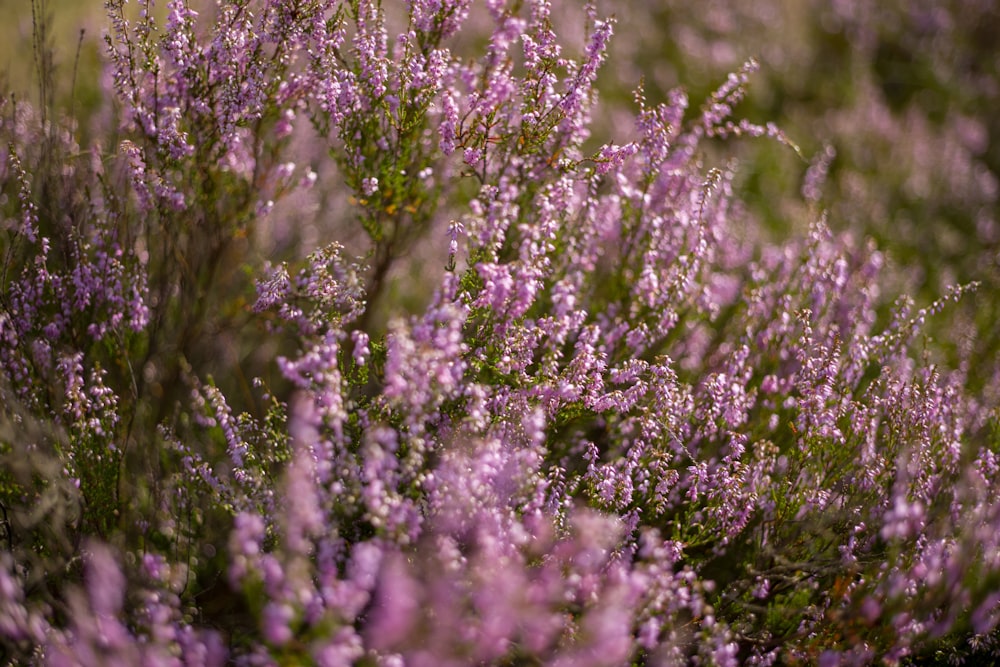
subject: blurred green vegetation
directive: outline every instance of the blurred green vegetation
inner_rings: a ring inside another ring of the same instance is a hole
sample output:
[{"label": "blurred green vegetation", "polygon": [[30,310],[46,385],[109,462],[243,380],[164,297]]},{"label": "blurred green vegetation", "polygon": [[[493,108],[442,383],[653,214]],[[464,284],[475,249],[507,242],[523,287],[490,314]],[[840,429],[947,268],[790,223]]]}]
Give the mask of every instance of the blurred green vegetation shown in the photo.
[{"label": "blurred green vegetation", "polygon": [[56,88],[56,97],[61,103],[65,103],[73,83],[73,69],[78,67],[74,96],[78,103],[92,110],[100,101],[94,97],[98,94],[101,38],[105,26],[102,0],[0,0],[0,15],[6,19],[0,23],[0,76],[7,90],[21,98],[37,103],[39,89],[37,83],[38,66],[35,33],[36,24],[51,54],[54,71],[52,78]]}]

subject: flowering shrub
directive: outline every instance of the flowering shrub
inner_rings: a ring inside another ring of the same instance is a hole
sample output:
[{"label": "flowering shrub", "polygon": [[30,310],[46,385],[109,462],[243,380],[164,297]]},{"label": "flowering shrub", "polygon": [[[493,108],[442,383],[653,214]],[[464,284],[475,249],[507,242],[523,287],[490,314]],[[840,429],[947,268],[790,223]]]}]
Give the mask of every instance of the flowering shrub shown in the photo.
[{"label": "flowering shrub", "polygon": [[[1000,602],[1000,468],[996,405],[968,388],[969,364],[947,365],[924,327],[976,285],[957,286],[926,308],[878,288],[893,281],[876,246],[814,219],[807,234],[775,246],[745,216],[733,164],[711,167],[704,143],[715,137],[765,136],[788,151],[798,150],[779,129],[733,116],[756,65],[751,60],[694,111],[681,89],[654,105],[636,92],[631,127],[594,137],[595,83],[616,24],[590,6],[581,43],[562,41],[547,1],[410,1],[400,13],[369,0],[244,0],[203,7],[170,0],[161,26],[148,3],[134,22],[121,0],[109,0],[108,68],[117,97],[107,144],[77,147],[72,130],[21,102],[3,107],[3,300],[0,312],[0,495],[5,543],[0,555],[0,632],[5,658],[42,664],[578,665],[892,663],[933,650],[991,650]],[[424,276],[410,291],[430,296],[407,307],[405,265]]]},{"label": "flowering shrub", "polygon": [[[978,280],[984,287],[928,329],[941,338],[956,339],[956,328],[968,326],[978,330],[972,356],[985,361],[970,368],[970,383],[981,386],[980,365],[988,374],[999,345],[995,299],[986,298],[1000,287],[1000,248],[996,215],[1000,166],[1000,124],[992,111],[1000,94],[1000,70],[982,49],[1000,25],[996,3],[980,0],[946,0],[934,3],[860,0],[801,2],[791,9],[785,2],[716,0],[700,3],[666,0],[645,11],[620,12],[617,32],[629,38],[612,40],[610,58],[617,66],[605,70],[600,83],[603,100],[628,98],[634,80],[645,74],[649,98],[661,99],[682,81],[693,99],[700,100],[751,53],[760,58],[761,68],[739,113],[773,121],[798,141],[813,163],[807,170],[799,157],[770,142],[727,143],[722,150],[741,159],[738,181],[743,202],[760,227],[786,235],[789,227],[804,229],[814,202],[829,210],[833,226],[860,229],[877,240],[901,286],[891,288],[931,300],[952,284]],[[829,175],[822,189],[813,187],[809,173]],[[574,13],[574,3],[562,3],[561,12]],[[787,195],[801,186],[803,198]]]}]

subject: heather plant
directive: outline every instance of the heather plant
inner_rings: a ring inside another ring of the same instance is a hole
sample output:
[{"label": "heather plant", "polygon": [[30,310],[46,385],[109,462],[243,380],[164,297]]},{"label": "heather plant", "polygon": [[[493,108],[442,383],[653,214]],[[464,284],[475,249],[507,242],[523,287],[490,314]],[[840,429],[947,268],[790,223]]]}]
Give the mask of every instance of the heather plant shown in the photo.
[{"label": "heather plant", "polygon": [[[750,60],[694,109],[681,88],[652,104],[639,84],[628,110],[631,125],[610,131],[591,119],[615,21],[588,5],[577,43],[561,37],[549,2],[413,1],[392,9],[370,0],[250,0],[201,6],[173,0],[160,21],[148,2],[135,21],[123,2],[109,2],[108,71],[115,95],[107,144],[77,147],[72,122],[11,100],[3,110],[3,297],[0,328],[3,549],[0,553],[0,636],[6,659],[41,664],[593,665],[894,663],[929,652],[991,650],[1000,602],[997,405],[969,387],[971,355],[947,355],[925,331],[977,285],[958,284],[924,307],[888,289],[899,282],[873,240],[834,229],[815,208],[804,233],[773,243],[741,199],[738,163],[716,160],[719,139],[750,135],[797,156],[801,151],[778,127],[739,119],[737,107],[758,65]],[[423,303],[406,305],[398,295],[406,263],[425,272]]]},{"label": "heather plant", "polygon": [[[950,0],[936,3],[856,0],[832,3],[734,2],[715,0],[705,3],[663,2],[640,11],[619,11],[620,31],[630,35],[611,44],[613,66],[600,83],[605,98],[627,99],[632,81],[643,74],[650,98],[664,100],[669,91],[683,82],[693,100],[706,99],[719,80],[752,54],[763,64],[740,114],[775,122],[801,144],[813,164],[806,164],[772,142],[727,142],[721,150],[742,160],[737,186],[748,210],[760,228],[784,237],[790,229],[805,230],[814,201],[829,211],[833,228],[861,230],[877,240],[900,283],[892,291],[907,291],[931,301],[951,284],[980,280],[985,288],[963,304],[933,332],[941,338],[953,338],[956,325],[978,330],[974,353],[988,370],[998,349],[995,322],[998,277],[996,219],[998,165],[996,107],[998,74],[991,41],[999,17],[995,3],[976,0]],[[980,364],[973,364],[970,383],[988,387],[989,378],[979,376]],[[819,189],[811,174],[829,175]],[[803,198],[786,196],[801,186]],[[560,9],[573,15],[572,2]]]}]

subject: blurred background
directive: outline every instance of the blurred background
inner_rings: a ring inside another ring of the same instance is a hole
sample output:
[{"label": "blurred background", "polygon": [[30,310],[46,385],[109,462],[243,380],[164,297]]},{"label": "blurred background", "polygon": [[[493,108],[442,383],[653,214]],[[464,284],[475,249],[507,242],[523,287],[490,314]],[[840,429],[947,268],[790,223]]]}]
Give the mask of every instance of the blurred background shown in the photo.
[{"label": "blurred background", "polygon": [[[61,108],[68,110],[71,90],[76,108],[84,112],[91,111],[100,103],[100,71],[104,46],[103,37],[106,25],[104,3],[100,0],[0,0],[0,81],[5,91],[35,104],[39,102],[39,88],[37,84],[38,57],[50,57],[55,70],[53,81],[55,97]],[[33,28],[39,26],[49,50],[38,49]],[[74,87],[74,68],[77,74]]]},{"label": "blurred background", "polygon": [[[694,110],[751,56],[761,63],[736,117],[777,124],[802,150],[802,156],[774,141],[746,138],[720,140],[718,156],[706,155],[706,162],[738,159],[737,172],[749,219],[773,242],[801,232],[824,210],[834,230],[849,231],[860,240],[872,238],[887,255],[893,283],[884,292],[908,291],[924,306],[953,284],[981,280],[981,290],[937,327],[958,353],[964,344],[977,357],[994,359],[1000,344],[1000,227],[997,220],[1000,167],[1000,46],[1000,4],[987,0],[720,0],[625,3],[602,0],[597,13],[615,15],[617,23],[610,56],[598,85],[602,96],[594,142],[624,141],[622,119],[634,113],[633,92],[642,81],[649,103],[662,102],[673,87],[686,88]],[[20,98],[38,101],[34,62],[45,53],[33,46],[32,24],[43,13],[56,74],[49,88],[60,107],[86,119],[108,93],[99,75],[105,23],[103,3],[95,0],[0,0],[0,76]],[[554,2],[556,30],[569,43],[582,44],[583,2]],[[827,171],[828,179],[820,190],[804,189],[807,173]]]}]

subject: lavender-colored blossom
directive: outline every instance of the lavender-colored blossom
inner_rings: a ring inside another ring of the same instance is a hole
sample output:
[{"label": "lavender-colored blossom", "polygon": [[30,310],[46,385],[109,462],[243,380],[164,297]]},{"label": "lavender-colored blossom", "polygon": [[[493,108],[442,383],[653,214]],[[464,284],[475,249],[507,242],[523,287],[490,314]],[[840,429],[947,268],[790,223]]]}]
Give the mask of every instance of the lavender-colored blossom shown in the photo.
[{"label": "lavender-colored blossom", "polygon": [[[613,18],[568,3],[434,0],[401,3],[271,0],[208,4],[170,0],[162,24],[144,7],[137,22],[116,0],[109,2],[108,80],[120,111],[102,116],[116,161],[99,145],[83,148],[50,112],[4,111],[4,297],[0,306],[0,640],[18,659],[55,664],[515,664],[860,664],[897,661],[969,629],[979,637],[996,635],[1000,512],[995,426],[999,370],[976,368],[972,324],[959,319],[943,344],[924,337],[975,285],[959,283],[938,300],[894,298],[907,278],[852,221],[819,212],[823,179],[841,179],[829,149],[809,166],[800,195],[767,204],[803,229],[778,240],[754,217],[741,164],[718,160],[745,136],[802,158],[782,126],[738,118],[756,61],[729,76],[692,117],[687,93],[677,87],[652,105],[641,86],[627,109],[603,95],[615,123],[597,106],[599,77],[638,9]],[[988,149],[988,127],[970,118],[951,122],[949,183],[962,187],[983,211],[975,233],[990,240],[989,181],[968,155]],[[865,126],[901,136],[890,109],[870,107]],[[867,26],[842,3],[828,13],[829,25]],[[905,187],[928,193],[927,177],[915,173]],[[938,164],[922,142],[913,158]],[[984,289],[982,320],[993,315]]]}]

